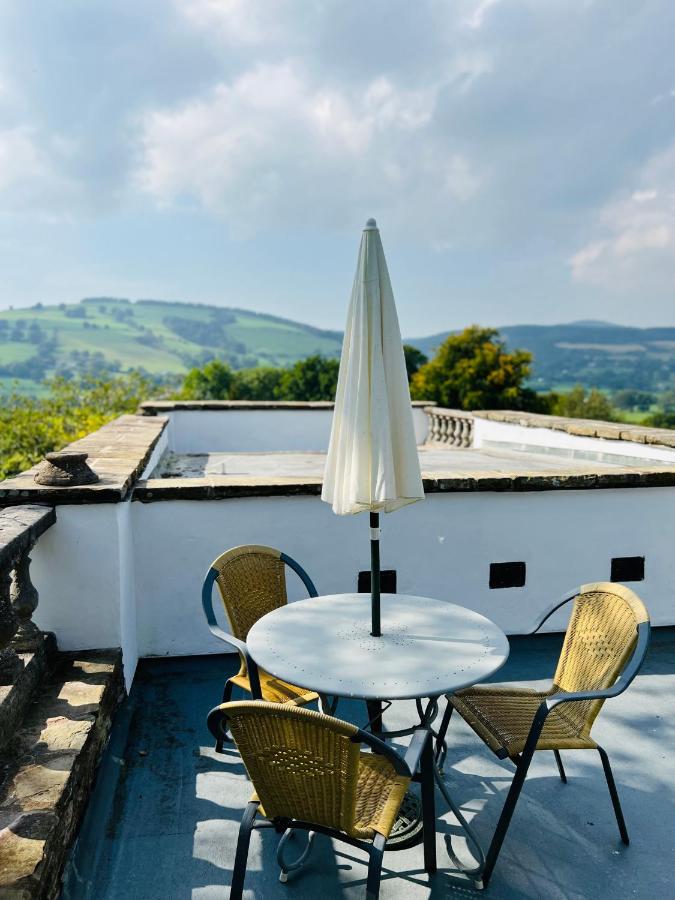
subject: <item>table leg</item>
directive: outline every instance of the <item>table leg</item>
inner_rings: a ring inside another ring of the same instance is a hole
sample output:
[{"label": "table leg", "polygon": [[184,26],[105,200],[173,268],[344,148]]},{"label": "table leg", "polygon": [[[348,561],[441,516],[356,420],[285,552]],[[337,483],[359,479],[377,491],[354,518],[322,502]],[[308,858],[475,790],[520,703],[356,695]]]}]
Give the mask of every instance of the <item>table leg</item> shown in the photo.
[{"label": "table leg", "polygon": [[377,737],[383,737],[382,702],[381,700],[367,700],[366,703],[370,729]]}]

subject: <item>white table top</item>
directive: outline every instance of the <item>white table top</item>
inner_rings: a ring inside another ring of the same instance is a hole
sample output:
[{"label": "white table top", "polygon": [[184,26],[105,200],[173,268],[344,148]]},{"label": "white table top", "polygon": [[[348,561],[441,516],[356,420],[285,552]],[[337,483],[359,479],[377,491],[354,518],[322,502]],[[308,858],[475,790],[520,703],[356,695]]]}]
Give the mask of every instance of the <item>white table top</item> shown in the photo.
[{"label": "white table top", "polygon": [[336,594],[302,600],[288,604],[262,617],[249,631],[246,644],[254,660],[270,674],[287,682],[328,695],[369,699],[401,699],[433,697],[481,682],[499,669],[509,656],[509,646],[506,636],[496,624],[476,612],[451,603],[423,597],[397,594],[381,594],[382,637],[371,637],[371,606],[369,594]]}]

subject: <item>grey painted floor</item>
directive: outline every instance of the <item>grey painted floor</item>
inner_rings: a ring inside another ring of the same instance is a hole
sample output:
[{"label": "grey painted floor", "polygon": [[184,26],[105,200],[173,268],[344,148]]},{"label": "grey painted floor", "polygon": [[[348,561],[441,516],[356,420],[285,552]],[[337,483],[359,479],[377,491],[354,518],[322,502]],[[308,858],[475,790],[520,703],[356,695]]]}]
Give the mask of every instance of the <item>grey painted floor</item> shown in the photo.
[{"label": "grey painted floor", "polygon": [[[223,679],[233,666],[226,656],[146,661],[142,663],[130,698],[116,727],[70,867],[64,898],[107,900],[209,900],[227,897],[239,818],[251,791],[236,751],[215,755],[204,721],[207,710],[219,700]],[[663,898],[675,896],[672,873],[675,860],[675,716],[675,630],[657,632],[644,671],[625,695],[605,705],[593,735],[610,752],[632,841],[628,849],[620,843],[597,753],[586,751],[563,753],[570,783],[559,782],[552,753],[537,754],[487,895],[496,898]],[[365,857],[361,852],[319,836],[310,863],[285,886],[277,882],[274,833],[266,831],[253,837],[246,885],[248,898],[311,900],[318,898],[360,898],[365,896]],[[510,778],[511,766],[495,759],[462,722],[452,721],[446,772],[454,795],[485,842],[490,838]],[[470,887],[452,885],[442,835],[459,831],[439,801],[438,843],[440,870],[431,880],[423,871],[421,847],[386,854],[381,900],[478,896]],[[500,680],[536,682],[551,677],[560,638],[513,639],[511,659],[500,673]],[[398,704],[384,719],[392,727],[413,717],[409,704]],[[342,704],[340,713],[360,723],[365,717],[360,704]],[[456,840],[457,851],[468,861],[464,843]]]}]

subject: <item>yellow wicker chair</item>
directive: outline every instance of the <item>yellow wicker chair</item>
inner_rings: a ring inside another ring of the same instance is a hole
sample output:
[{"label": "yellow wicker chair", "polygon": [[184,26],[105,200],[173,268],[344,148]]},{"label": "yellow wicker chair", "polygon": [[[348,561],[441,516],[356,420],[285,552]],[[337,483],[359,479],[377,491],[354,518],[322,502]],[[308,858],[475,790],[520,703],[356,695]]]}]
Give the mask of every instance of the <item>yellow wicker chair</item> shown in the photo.
[{"label": "yellow wicker chair", "polygon": [[[258,668],[248,652],[245,642],[252,625],[265,614],[287,603],[287,595],[285,571],[287,566],[297,573],[307,589],[309,596],[317,596],[316,588],[308,575],[297,562],[279,550],[261,545],[245,545],[225,551],[212,563],[205,577],[202,589],[202,603],[209,628],[214,635],[238,650],[240,657],[240,671],[226,681],[222,701],[227,703],[235,685],[252,694],[253,698],[278,703],[306,704],[318,699],[318,694],[287,683]],[[213,583],[218,585],[219,590],[232,633],[228,633],[218,626],[213,607]],[[222,752],[222,742],[228,738],[224,737],[216,744],[216,751]]]},{"label": "yellow wicker chair", "polygon": [[[426,728],[416,730],[404,758],[372,734],[342,720],[308,709],[268,702],[228,702],[211,710],[207,723],[216,740],[221,740],[229,727],[255,789],[245,811],[240,828],[231,885],[230,900],[241,900],[252,828],[272,827],[283,833],[276,856],[281,868],[280,880],[287,881],[287,873],[300,868],[307,859],[315,832],[324,834],[365,850],[369,855],[366,895],[371,900],[378,897],[383,853],[403,799],[412,779],[421,783],[424,835],[424,867],[429,873],[436,870],[433,753],[431,734]],[[309,831],[308,847],[294,863],[284,861],[284,844],[293,829]],[[363,743],[376,752],[363,752]]]},{"label": "yellow wicker chair", "polygon": [[552,605],[546,612],[532,633],[538,631],[547,619],[564,604],[573,600],[574,604],[558,664],[551,687],[544,691],[488,685],[469,688],[448,696],[448,703],[435,746],[437,761],[443,756],[445,734],[454,708],[499,759],[512,759],[516,766],[516,772],[481,872],[483,887],[487,886],[507,831],[534,752],[538,750],[553,750],[562,782],[567,781],[560,754],[560,750],[597,749],[601,759],[622,841],[628,845],[629,839],[608,756],[591,736],[592,726],[605,700],[623,692],[637,674],[648,648],[650,629],[648,612],[640,599],[627,587],[613,583],[595,583],[586,585]]}]

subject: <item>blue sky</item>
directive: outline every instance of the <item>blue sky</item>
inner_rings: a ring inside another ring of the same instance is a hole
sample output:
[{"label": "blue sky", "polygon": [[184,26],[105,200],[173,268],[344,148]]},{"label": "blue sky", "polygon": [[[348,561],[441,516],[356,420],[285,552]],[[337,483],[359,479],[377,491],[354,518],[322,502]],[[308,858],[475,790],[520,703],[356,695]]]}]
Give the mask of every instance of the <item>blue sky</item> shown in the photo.
[{"label": "blue sky", "polygon": [[343,326],[361,226],[370,215],[380,223],[404,334],[417,336],[474,322],[494,325],[599,318],[630,324],[675,324],[675,4],[670,0],[371,0],[52,0],[0,1],[0,307],[75,300],[87,295],[165,298],[250,307],[335,329]]}]

